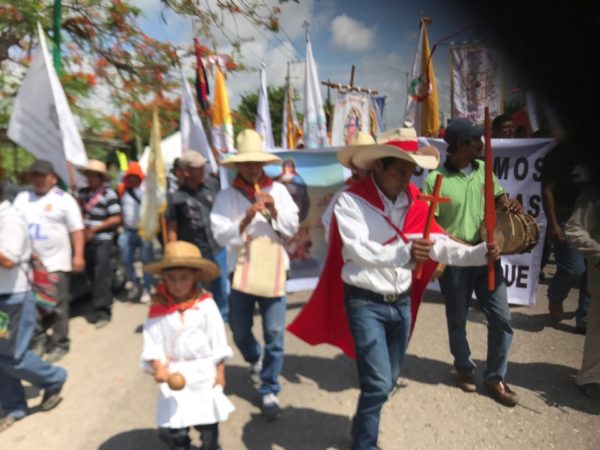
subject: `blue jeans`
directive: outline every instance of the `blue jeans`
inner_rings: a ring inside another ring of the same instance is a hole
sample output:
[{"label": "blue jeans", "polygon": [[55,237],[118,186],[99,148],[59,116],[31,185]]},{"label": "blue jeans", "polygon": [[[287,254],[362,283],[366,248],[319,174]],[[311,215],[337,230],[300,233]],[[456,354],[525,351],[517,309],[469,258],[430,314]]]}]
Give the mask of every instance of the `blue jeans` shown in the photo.
[{"label": "blue jeans", "polygon": [[[119,236],[117,241],[120,251],[121,258],[126,270],[128,280],[138,285],[139,281],[134,266],[134,258],[136,249],[140,248],[140,258],[142,263],[145,264],[152,262],[154,258],[154,254],[152,241],[146,241],[141,238],[136,230],[125,229]],[[153,281],[152,273],[143,272],[143,289],[148,290],[152,287]]]},{"label": "blue jeans", "polygon": [[507,291],[502,264],[498,260],[495,265],[495,274],[496,286],[493,292],[488,292],[488,273],[487,266],[471,267],[457,267],[447,266],[439,281],[442,294],[445,300],[445,305],[450,347],[450,351],[454,357],[454,365],[457,370],[466,371],[473,371],[476,366],[471,358],[471,354],[466,334],[466,323],[468,309],[473,290],[486,316],[488,332],[487,343],[488,347],[486,369],[484,373],[484,380],[489,383],[495,383],[504,379],[507,370],[508,356],[513,334],[511,323],[511,315],[507,299]]},{"label": "blue jeans", "polygon": [[261,396],[269,394],[277,394],[281,389],[278,378],[283,366],[283,357],[286,303],[285,297],[266,298],[248,294],[232,289],[229,300],[230,313],[229,322],[232,331],[235,344],[246,361],[253,364],[257,362],[261,356],[261,347],[252,333],[253,317],[256,302],[258,303],[263,325],[264,350],[262,370],[260,374],[261,384],[258,391]]},{"label": "blue jeans", "polygon": [[[578,307],[576,313],[576,323],[578,326],[584,324],[591,300],[590,294],[587,288],[587,267],[586,262],[581,253],[566,240],[554,245],[554,251],[557,269],[555,274],[548,287],[548,298],[550,303],[557,304],[562,304],[567,297],[571,289],[575,287],[579,287]],[[558,220],[562,229],[567,219],[568,215],[557,211]]]},{"label": "blue jeans", "polygon": [[35,327],[37,310],[31,291],[30,292],[0,295],[0,302],[13,305],[22,304],[22,309],[17,333],[15,350],[13,356],[0,356],[0,404],[6,415],[19,419],[28,414],[27,400],[20,380],[25,380],[40,389],[49,390],[56,389],[64,383],[68,373],[62,368],[51,365],[27,349]]},{"label": "blue jeans", "polygon": [[229,316],[228,291],[229,291],[228,269],[227,264],[227,250],[224,248],[214,253],[212,257],[208,256],[207,258],[217,264],[220,270],[220,274],[219,277],[213,280],[208,288],[212,294],[215,301],[218,307],[224,322],[228,322]]},{"label": "blue jeans", "polygon": [[356,360],[360,385],[360,395],[352,426],[353,450],[366,450],[377,449],[377,443],[381,410],[393,388],[399,375],[409,338],[411,324],[410,297],[407,293],[394,303],[383,303],[375,301],[367,291],[358,290],[346,284],[345,291],[345,303],[351,332],[354,339],[357,358]]}]

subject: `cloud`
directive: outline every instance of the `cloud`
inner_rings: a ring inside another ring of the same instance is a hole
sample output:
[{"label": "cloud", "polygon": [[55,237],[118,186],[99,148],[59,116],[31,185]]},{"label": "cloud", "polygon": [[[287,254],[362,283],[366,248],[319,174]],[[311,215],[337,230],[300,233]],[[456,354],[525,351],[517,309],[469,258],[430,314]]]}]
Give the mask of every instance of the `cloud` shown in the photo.
[{"label": "cloud", "polygon": [[375,34],[374,30],[368,28],[359,22],[344,14],[334,18],[331,23],[331,41],[333,46],[340,49],[351,52],[363,52],[371,48],[375,45]]}]

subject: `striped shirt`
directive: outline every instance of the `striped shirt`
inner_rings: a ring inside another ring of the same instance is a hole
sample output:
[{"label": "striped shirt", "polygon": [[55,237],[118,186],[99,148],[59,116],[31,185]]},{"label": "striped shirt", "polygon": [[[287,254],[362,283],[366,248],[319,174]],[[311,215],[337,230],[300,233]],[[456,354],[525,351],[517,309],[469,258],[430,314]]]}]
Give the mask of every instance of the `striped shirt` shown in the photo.
[{"label": "striped shirt", "polygon": [[[110,217],[122,214],[117,194],[111,189],[105,186],[98,191],[92,191],[87,187],[83,188],[79,190],[79,200],[82,211],[85,227],[90,228],[99,225]],[[117,226],[112,229],[104,230],[94,235],[93,240],[110,240],[114,238],[117,230]]]}]

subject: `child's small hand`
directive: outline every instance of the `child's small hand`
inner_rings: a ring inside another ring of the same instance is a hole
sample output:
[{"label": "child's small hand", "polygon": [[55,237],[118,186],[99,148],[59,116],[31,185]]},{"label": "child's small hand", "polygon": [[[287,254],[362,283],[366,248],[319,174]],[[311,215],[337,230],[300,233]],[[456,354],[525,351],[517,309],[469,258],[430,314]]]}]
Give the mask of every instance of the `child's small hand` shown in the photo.
[{"label": "child's small hand", "polygon": [[219,385],[223,388],[225,388],[226,381],[225,380],[225,376],[224,363],[222,362],[217,365],[217,367],[215,379],[213,386]]},{"label": "child's small hand", "polygon": [[169,376],[169,372],[167,368],[163,364],[158,361],[154,361],[152,365],[153,365],[154,369],[154,378],[156,382],[160,383],[167,382]]}]

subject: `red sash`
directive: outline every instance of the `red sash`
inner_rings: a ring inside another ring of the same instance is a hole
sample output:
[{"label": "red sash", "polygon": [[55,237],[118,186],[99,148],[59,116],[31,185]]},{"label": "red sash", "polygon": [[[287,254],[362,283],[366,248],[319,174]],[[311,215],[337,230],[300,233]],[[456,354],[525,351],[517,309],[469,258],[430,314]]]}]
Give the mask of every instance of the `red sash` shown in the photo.
[{"label": "red sash", "polygon": [[208,298],[212,298],[211,293],[204,293],[195,296],[191,299],[187,301],[179,303],[176,303],[172,296],[168,292],[164,283],[164,282],[158,285],[156,289],[157,291],[157,295],[161,298],[162,302],[157,304],[152,304],[149,309],[149,313],[148,317],[151,318],[165,316],[177,311],[182,312],[193,308],[202,301]]},{"label": "red sash", "polygon": [[[341,273],[343,267],[342,250],[342,242],[335,215],[333,214],[330,227],[329,245],[324,267],[316,287],[308,302],[288,328],[290,332],[311,345],[327,343],[339,348],[351,358],[355,359],[355,348],[344,306],[344,289]],[[427,218],[428,204],[417,198],[419,190],[412,182],[406,192],[410,201],[403,229],[399,230],[387,219],[386,221],[406,243],[406,234],[423,232]],[[416,280],[413,273],[411,291],[411,334],[416,321],[416,317],[423,293],[437,265],[434,261],[428,260],[424,265],[421,279]],[[372,177],[368,176],[351,186],[347,191],[365,200],[385,217],[384,206]],[[445,233],[435,221],[431,229],[431,233]],[[383,244],[385,245],[395,240],[393,239]]]},{"label": "red sash", "polygon": [[[249,184],[238,174],[233,181],[232,186],[238,190],[251,202],[256,202],[256,193],[255,189],[254,184]],[[273,185],[273,180],[269,177],[263,172],[260,178],[257,183],[262,190]]]}]

